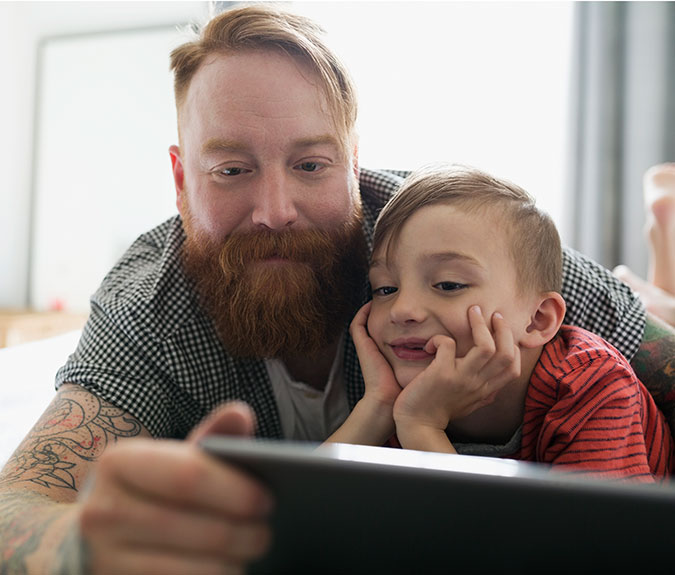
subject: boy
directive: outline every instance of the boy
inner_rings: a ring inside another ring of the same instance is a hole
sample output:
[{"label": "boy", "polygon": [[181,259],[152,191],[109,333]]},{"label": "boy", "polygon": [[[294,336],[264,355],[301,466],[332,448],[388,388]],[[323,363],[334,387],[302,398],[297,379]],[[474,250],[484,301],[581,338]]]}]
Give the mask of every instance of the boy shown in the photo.
[{"label": "boy", "polygon": [[594,476],[649,482],[666,478],[671,468],[672,437],[663,417],[626,360],[613,346],[586,330],[562,325],[566,305],[560,293],[562,273],[561,241],[551,218],[537,209],[532,198],[521,188],[468,167],[426,169],[412,175],[382,211],[377,223],[369,277],[374,297],[356,316],[350,327],[364,374],[366,393],[345,423],[328,440],[382,445],[394,431],[403,448],[453,453],[496,454],[521,460],[536,461]]}]

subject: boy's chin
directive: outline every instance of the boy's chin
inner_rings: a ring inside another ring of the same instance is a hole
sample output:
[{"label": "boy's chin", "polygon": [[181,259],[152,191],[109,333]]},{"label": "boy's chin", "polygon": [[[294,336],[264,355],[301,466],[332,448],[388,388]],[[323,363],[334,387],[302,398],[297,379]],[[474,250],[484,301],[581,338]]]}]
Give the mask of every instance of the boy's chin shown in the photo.
[{"label": "boy's chin", "polygon": [[423,368],[415,368],[406,367],[395,370],[395,375],[398,382],[401,388],[405,388],[411,382],[423,371]]}]

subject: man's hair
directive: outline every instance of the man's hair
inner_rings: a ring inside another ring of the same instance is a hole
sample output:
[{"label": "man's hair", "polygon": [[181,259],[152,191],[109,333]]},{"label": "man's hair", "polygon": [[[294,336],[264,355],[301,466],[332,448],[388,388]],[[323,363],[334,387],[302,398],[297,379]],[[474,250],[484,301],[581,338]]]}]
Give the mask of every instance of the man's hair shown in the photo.
[{"label": "man's hair", "polygon": [[562,283],[562,251],[560,238],[555,225],[550,216],[536,207],[534,198],[520,187],[476,169],[466,166],[453,165],[427,167],[410,174],[400,189],[383,209],[377,221],[374,234],[374,250],[385,246],[387,256],[395,243],[404,225],[414,213],[423,207],[438,204],[452,205],[467,213],[487,212],[490,217],[485,226],[498,224],[502,227],[510,244],[508,248],[514,263],[521,293],[531,290],[539,292],[550,291],[560,292]]},{"label": "man's hair", "polygon": [[171,54],[171,68],[174,73],[174,85],[176,106],[179,114],[194,75],[208,56],[216,54],[231,54],[249,51],[268,50],[282,53],[307,66],[316,74],[330,110],[338,134],[344,144],[351,145],[357,113],[357,100],[355,88],[347,70],[335,54],[322,40],[324,32],[316,23],[305,17],[260,4],[255,4],[225,11],[217,15],[206,24],[195,39],[174,49]]}]

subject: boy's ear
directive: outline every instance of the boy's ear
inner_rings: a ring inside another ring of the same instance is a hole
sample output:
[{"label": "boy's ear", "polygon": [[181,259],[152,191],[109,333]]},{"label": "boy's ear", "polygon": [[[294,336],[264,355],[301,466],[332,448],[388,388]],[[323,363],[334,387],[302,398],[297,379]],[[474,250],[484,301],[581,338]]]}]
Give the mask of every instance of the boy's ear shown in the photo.
[{"label": "boy's ear", "polygon": [[180,148],[173,144],[169,149],[172,167],[172,171],[175,185],[176,195],[176,202],[177,208],[180,214],[182,207],[182,195],[184,187],[184,174],[181,155],[180,154]]},{"label": "boy's ear", "polygon": [[556,292],[545,292],[539,301],[538,305],[532,314],[530,323],[526,329],[526,333],[521,338],[519,343],[526,348],[533,348],[542,346],[554,338],[562,323],[565,315],[566,307],[564,300],[560,294]]}]

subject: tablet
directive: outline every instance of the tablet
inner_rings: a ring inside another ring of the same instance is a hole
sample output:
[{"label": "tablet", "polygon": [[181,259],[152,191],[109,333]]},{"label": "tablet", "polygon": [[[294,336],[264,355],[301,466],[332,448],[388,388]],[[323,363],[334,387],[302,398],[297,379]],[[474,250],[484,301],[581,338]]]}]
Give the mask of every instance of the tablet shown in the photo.
[{"label": "tablet", "polygon": [[338,444],[324,446],[212,436],[202,440],[203,449],[247,471],[267,484],[277,498],[272,521],[274,540],[268,555],[250,567],[250,573],[309,573],[332,574],[359,573],[647,573],[675,563],[675,487],[671,484],[643,485],[576,478],[537,464],[501,459]]}]

